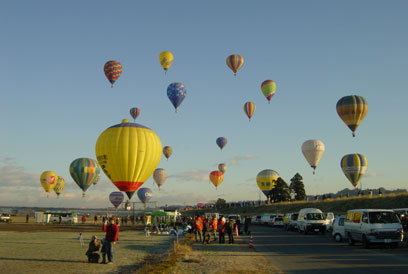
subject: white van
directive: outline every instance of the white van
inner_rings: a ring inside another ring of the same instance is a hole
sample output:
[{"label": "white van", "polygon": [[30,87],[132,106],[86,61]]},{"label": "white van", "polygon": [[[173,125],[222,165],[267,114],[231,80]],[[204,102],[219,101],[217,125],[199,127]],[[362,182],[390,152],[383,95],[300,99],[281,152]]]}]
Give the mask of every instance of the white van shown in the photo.
[{"label": "white van", "polygon": [[383,209],[356,209],[347,211],[345,223],[345,232],[348,237],[349,244],[353,246],[355,242],[362,242],[365,248],[369,248],[370,244],[375,243],[385,243],[389,244],[393,247],[398,247],[398,243],[403,240],[403,229],[399,219],[398,219],[397,215],[393,210]]},{"label": "white van", "polygon": [[314,208],[304,208],[299,211],[299,215],[297,220],[297,224],[299,232],[300,233],[304,232],[305,236],[308,232],[319,232],[323,234],[325,233],[326,226],[325,223],[325,218],[323,213],[320,209]]},{"label": "white van", "polygon": [[264,214],[263,216],[262,214],[261,220],[261,224],[265,225],[269,225],[272,224],[272,220],[278,215],[276,214]]}]

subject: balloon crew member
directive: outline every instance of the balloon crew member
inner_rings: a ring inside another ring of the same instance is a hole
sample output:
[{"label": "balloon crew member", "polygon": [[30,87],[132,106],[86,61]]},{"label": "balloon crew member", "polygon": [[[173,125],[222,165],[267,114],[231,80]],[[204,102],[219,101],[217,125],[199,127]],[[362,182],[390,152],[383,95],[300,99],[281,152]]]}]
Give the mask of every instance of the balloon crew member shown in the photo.
[{"label": "balloon crew member", "polygon": [[106,243],[106,253],[108,260],[108,264],[112,264],[113,262],[113,256],[114,250],[113,248],[116,243],[118,239],[119,232],[119,228],[115,223],[115,218],[111,217],[109,221],[110,223],[106,227],[106,233],[105,237]]},{"label": "balloon crew member", "polygon": [[249,227],[251,224],[251,218],[248,216],[246,216],[244,222],[244,230],[245,234],[249,235]]},{"label": "balloon crew member", "polygon": [[207,216],[204,218],[203,225],[203,233],[204,235],[203,244],[208,244],[210,243],[211,231],[211,225],[209,220]]},{"label": "balloon crew member", "polygon": [[100,244],[96,236],[92,236],[92,238],[89,244],[89,247],[85,255],[87,255],[88,259],[88,262],[93,263],[98,263],[100,256],[99,254]]},{"label": "balloon crew member", "polygon": [[229,218],[229,222],[227,223],[227,227],[226,227],[228,235],[229,244],[233,244],[234,242],[234,233],[235,221],[231,218]]},{"label": "balloon crew member", "polygon": [[217,240],[216,233],[217,232],[218,222],[215,216],[214,215],[211,222],[212,232],[214,240],[215,241]]},{"label": "balloon crew member", "polygon": [[221,217],[218,223],[219,240],[219,244],[224,244],[225,242],[225,228],[226,224],[225,221],[226,221],[224,217]]},{"label": "balloon crew member", "polygon": [[[197,215],[194,221],[195,233],[195,239],[196,243],[197,241],[202,242],[203,234],[203,221],[201,217]],[[199,241],[198,239],[199,237]]]}]

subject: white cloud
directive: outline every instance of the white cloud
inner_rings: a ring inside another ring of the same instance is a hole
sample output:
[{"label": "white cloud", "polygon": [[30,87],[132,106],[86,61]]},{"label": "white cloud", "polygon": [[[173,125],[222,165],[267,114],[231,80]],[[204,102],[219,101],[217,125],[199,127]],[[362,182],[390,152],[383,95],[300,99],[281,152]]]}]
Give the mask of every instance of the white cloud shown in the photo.
[{"label": "white cloud", "polygon": [[369,173],[364,176],[367,178],[381,177],[384,176],[383,174],[373,173]]},{"label": "white cloud", "polygon": [[204,182],[208,182],[209,180],[209,174],[210,172],[206,170],[196,169],[191,169],[191,170],[183,172],[181,172],[168,176],[169,180],[171,178],[175,178],[184,181],[191,181]]},{"label": "white cloud", "polygon": [[257,159],[258,157],[259,156],[251,155],[245,155],[243,156],[236,156],[231,159],[229,163],[231,165],[239,165],[241,161],[251,160],[253,159]]}]

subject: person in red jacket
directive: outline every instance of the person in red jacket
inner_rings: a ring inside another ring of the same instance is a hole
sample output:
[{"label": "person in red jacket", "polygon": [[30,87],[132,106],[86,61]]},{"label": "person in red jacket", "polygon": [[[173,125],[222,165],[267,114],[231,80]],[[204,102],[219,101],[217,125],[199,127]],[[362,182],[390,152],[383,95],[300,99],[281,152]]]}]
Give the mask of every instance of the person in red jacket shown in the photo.
[{"label": "person in red jacket", "polygon": [[199,241],[202,242],[203,238],[203,221],[201,217],[199,216],[197,216],[194,221],[195,231],[195,241],[197,242],[199,237]]},{"label": "person in red jacket", "polygon": [[115,223],[115,218],[111,217],[109,221],[109,225],[105,226],[104,227],[104,231],[106,231],[105,239],[106,241],[106,253],[108,260],[108,264],[112,264],[113,262],[113,247],[117,241],[118,239],[119,232],[119,228]]},{"label": "person in red jacket", "polygon": [[222,216],[218,222],[219,241],[220,244],[224,244],[225,242],[225,225],[226,219],[223,217]]},{"label": "person in red jacket", "polygon": [[214,215],[211,223],[212,229],[214,240],[215,242],[217,239],[216,234],[218,226],[218,221],[216,217]]}]

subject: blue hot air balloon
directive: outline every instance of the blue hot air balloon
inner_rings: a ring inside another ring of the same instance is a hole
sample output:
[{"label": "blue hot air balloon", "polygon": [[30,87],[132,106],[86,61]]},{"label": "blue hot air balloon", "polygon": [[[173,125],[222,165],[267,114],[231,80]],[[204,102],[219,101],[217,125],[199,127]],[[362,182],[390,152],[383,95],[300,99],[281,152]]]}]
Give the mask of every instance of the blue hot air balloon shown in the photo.
[{"label": "blue hot air balloon", "polygon": [[184,99],[187,93],[186,89],[183,83],[176,82],[178,83],[172,83],[168,86],[167,91],[167,95],[169,99],[175,108],[176,113],[177,111],[177,109]]},{"label": "blue hot air balloon", "polygon": [[216,140],[217,145],[219,146],[222,151],[223,147],[227,144],[227,139],[224,137],[218,137]]},{"label": "blue hot air balloon", "polygon": [[142,203],[146,204],[151,199],[152,195],[152,190],[149,188],[139,188],[139,190],[137,192],[138,197]]}]

